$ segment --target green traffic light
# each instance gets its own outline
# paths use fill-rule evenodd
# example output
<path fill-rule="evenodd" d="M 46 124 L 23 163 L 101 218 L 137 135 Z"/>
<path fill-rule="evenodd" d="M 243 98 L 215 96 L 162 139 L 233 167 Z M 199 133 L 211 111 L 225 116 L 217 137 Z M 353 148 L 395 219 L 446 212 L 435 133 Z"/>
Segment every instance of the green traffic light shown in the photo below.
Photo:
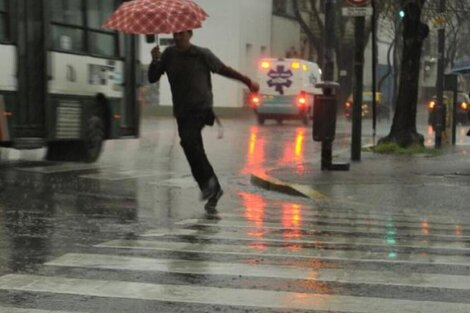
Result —
<path fill-rule="evenodd" d="M 404 18 L 405 16 L 405 11 L 404 10 L 400 10 L 399 12 L 399 16 L 400 18 Z"/>

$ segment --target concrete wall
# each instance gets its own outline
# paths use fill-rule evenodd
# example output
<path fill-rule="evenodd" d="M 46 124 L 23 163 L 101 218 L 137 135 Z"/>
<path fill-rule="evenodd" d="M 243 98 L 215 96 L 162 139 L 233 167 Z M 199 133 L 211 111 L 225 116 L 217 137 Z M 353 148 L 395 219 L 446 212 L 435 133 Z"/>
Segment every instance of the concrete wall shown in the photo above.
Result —
<path fill-rule="evenodd" d="M 256 61 L 266 49 L 268 54 L 271 44 L 271 22 L 272 0 L 236 0 L 194 0 L 204 8 L 209 15 L 208 19 L 203 23 L 203 27 L 194 31 L 192 42 L 196 45 L 207 47 L 225 63 L 247 75 L 254 78 Z M 246 87 L 241 83 L 227 79 L 218 75 L 213 75 L 214 107 L 243 107 L 243 91 Z M 160 82 L 160 91 L 159 101 L 161 105 L 171 105 L 171 95 L 167 79 L 163 77 Z M 152 46 L 142 42 L 141 49 L 143 64 L 148 64 L 150 60 L 149 53 Z M 171 35 L 165 35 L 159 37 L 171 37 Z"/>
<path fill-rule="evenodd" d="M 285 57 L 286 52 L 293 46 L 298 52 L 300 49 L 300 35 L 301 31 L 299 23 L 295 20 L 283 17 L 277 16 L 272 16 L 272 34 L 271 45 L 272 49 L 271 54 L 272 57 Z"/>

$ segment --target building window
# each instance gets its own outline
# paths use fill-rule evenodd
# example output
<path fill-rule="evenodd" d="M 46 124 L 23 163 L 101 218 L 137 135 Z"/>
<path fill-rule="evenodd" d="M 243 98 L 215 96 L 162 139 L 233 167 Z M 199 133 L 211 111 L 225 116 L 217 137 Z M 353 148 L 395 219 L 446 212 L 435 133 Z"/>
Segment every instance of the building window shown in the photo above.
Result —
<path fill-rule="evenodd" d="M 118 57 L 118 36 L 116 32 L 104 30 L 100 27 L 104 21 L 114 10 L 117 4 L 116 0 L 51 0 L 52 14 L 51 20 L 52 24 L 52 34 L 53 48 L 60 51 L 68 51 L 78 53 L 83 53 L 106 57 Z"/>
<path fill-rule="evenodd" d="M 10 40 L 9 31 L 9 22 L 7 6 L 6 0 L 0 0 L 0 41 L 4 42 Z"/>

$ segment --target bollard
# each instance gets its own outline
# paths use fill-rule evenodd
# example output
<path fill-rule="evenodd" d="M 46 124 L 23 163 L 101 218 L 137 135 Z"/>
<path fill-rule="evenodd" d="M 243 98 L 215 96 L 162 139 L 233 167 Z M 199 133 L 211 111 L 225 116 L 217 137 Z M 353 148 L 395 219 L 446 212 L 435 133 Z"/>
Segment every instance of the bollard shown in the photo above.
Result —
<path fill-rule="evenodd" d="M 314 141 L 322 142 L 321 155 L 321 170 L 328 170 L 345 171 L 349 170 L 349 163 L 332 163 L 332 148 L 336 130 L 337 106 L 337 101 L 336 96 L 333 92 L 333 88 L 338 88 L 339 84 L 332 82 L 324 82 L 316 85 L 316 87 L 323 89 L 323 95 L 315 95 L 314 99 L 313 114 L 313 123 L 312 136 Z"/>

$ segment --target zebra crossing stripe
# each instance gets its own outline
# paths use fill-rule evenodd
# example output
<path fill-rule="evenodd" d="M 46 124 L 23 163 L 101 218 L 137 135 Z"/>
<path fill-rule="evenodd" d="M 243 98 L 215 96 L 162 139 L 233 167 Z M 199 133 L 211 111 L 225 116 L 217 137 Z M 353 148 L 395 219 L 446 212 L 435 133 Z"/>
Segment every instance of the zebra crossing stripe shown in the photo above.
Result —
<path fill-rule="evenodd" d="M 254 277 L 311 280 L 318 282 L 329 282 L 363 284 L 378 284 L 388 286 L 396 286 L 428 288 L 442 288 L 466 290 L 470 290 L 470 276 L 463 276 L 436 274 L 412 273 L 397 273 L 389 271 L 348 270 L 347 272 L 342 269 L 323 269 L 315 270 L 304 268 L 288 266 L 218 262 L 147 258 L 91 254 L 67 254 L 59 258 L 47 263 L 48 266 L 89 268 L 94 269 L 105 269 L 129 271 L 161 272 L 187 274 L 216 275 L 224 275 L 244 277 Z"/>
<path fill-rule="evenodd" d="M 437 215 L 430 212 L 426 214 L 412 214 L 414 213 L 402 214 L 397 213 L 391 214 L 374 211 L 365 211 L 350 209 L 333 208 L 331 209 L 320 209 L 313 207 L 294 203 L 289 207 L 285 208 L 279 207 L 270 207 L 269 210 L 261 209 L 250 209 L 250 211 L 262 213 L 265 216 L 279 216 L 284 213 L 293 213 L 293 208 L 297 207 L 303 217 L 343 218 L 356 220 L 361 219 L 367 220 L 369 219 L 387 222 L 391 221 L 399 223 L 400 222 L 414 222 L 418 223 L 424 220 L 430 223 L 435 224 L 453 225 L 454 224 L 464 225 L 470 228 L 469 216 L 466 216 L 467 219 L 462 220 L 462 216 L 457 217 L 449 216 Z M 232 209 L 230 214 L 238 213 L 238 216 L 244 215 L 248 210 L 246 207 L 237 207 L 239 208 Z"/>
<path fill-rule="evenodd" d="M 283 226 L 282 223 L 275 223 L 261 222 L 258 226 L 254 220 L 254 222 L 246 221 L 233 221 L 223 220 L 210 222 L 206 220 L 190 219 L 174 223 L 177 225 L 181 225 L 186 226 L 190 225 L 220 227 L 243 228 L 249 228 L 286 230 L 293 229 L 300 231 L 311 232 L 318 231 L 342 233 L 348 234 L 358 232 L 386 235 L 388 232 L 392 232 L 396 235 L 418 236 L 431 235 L 435 238 L 445 238 L 466 239 L 470 239 L 470 236 L 465 236 L 455 233 L 454 229 L 440 230 L 428 230 L 428 233 L 415 229 L 400 229 L 391 224 L 388 229 L 386 226 L 348 225 L 335 226 L 325 225 L 314 225 L 316 224 L 297 226 Z"/>
<path fill-rule="evenodd" d="M 399 229 L 404 227 L 409 228 L 423 229 L 425 227 L 434 230 L 449 230 L 455 232 L 456 228 L 463 232 L 467 232 L 470 231 L 470 225 L 463 225 L 457 222 L 455 223 L 442 223 L 432 222 L 425 219 L 412 221 L 408 220 L 407 221 L 390 219 L 388 220 L 384 220 L 370 219 L 366 217 L 352 217 L 330 216 L 309 215 L 297 213 L 297 217 L 292 213 L 285 212 L 283 213 L 278 213 L 274 215 L 270 214 L 263 214 L 259 221 L 269 222 L 275 220 L 294 218 L 298 218 L 303 224 L 319 223 L 336 224 L 351 224 L 368 226 L 385 227 L 392 226 Z M 246 220 L 246 216 L 242 213 L 238 214 L 234 213 L 219 213 L 219 216 L 223 218 L 242 218 Z"/>
<path fill-rule="evenodd" d="M 261 238 L 229 231 L 222 231 L 212 232 L 206 229 L 203 230 L 189 229 L 169 229 L 152 230 L 140 236 L 145 238 L 158 237 L 170 237 L 197 236 L 198 239 L 209 239 L 239 241 L 260 241 L 270 243 L 299 244 L 319 244 L 331 246 L 338 245 L 343 245 L 363 247 L 401 248 L 438 250 L 456 250 L 464 252 L 470 250 L 466 241 L 442 241 L 438 243 L 434 241 L 423 242 L 423 240 L 410 240 L 387 238 L 373 238 L 362 236 L 357 236 L 343 237 L 345 236 L 302 235 L 301 239 L 293 238 L 289 238 L 289 231 L 285 234 L 266 231 L 262 232 L 263 237 Z"/>
<path fill-rule="evenodd" d="M 168 175 L 171 173 L 167 172 L 164 172 L 157 170 L 122 170 L 118 171 L 107 171 L 99 173 L 92 174 L 80 175 L 81 178 L 93 179 L 94 180 L 117 181 L 133 179 L 148 177 Z"/>
<path fill-rule="evenodd" d="M 97 164 L 91 164 L 69 163 L 62 164 L 58 164 L 45 166 L 27 167 L 21 167 L 16 169 L 23 171 L 40 173 L 47 174 L 61 173 L 74 171 L 91 170 L 101 169 L 105 168 L 109 168 L 109 166 L 105 166 Z"/>
<path fill-rule="evenodd" d="M 10 274 L 0 278 L 0 289 L 42 293 L 50 293 L 110 298 L 117 298 L 185 303 L 263 308 L 333 311 L 348 313 L 378 313 L 396 313 L 398 308 L 402 312 L 453 313 L 464 313 L 470 312 L 470 304 L 458 303 L 449 303 L 433 301 L 419 301 L 396 299 L 348 296 L 291 292 L 245 289 L 223 288 L 180 285 L 170 285 L 143 283 L 54 277 L 32 275 Z"/>
<path fill-rule="evenodd" d="M 80 313 L 80 312 L 61 311 L 57 311 L 32 309 L 26 309 L 16 308 L 10 307 L 0 306 L 0 312 L 3 313 Z M 85 313 L 86 312 L 81 312 L 81 313 Z"/>
<path fill-rule="evenodd" d="M 389 251 L 381 252 L 364 251 L 345 249 L 326 250 L 307 248 L 302 249 L 295 245 L 280 247 L 273 247 L 265 245 L 261 238 L 260 241 L 245 245 L 213 244 L 209 244 L 182 242 L 151 241 L 147 240 L 114 240 L 97 245 L 94 247 L 103 248 L 132 249 L 178 252 L 186 252 L 200 254 L 211 254 L 234 255 L 255 256 L 293 258 L 305 258 L 309 259 L 314 258 L 323 260 L 367 262 L 382 263 L 427 264 L 440 265 L 455 265 L 468 266 L 470 263 L 470 257 L 466 256 L 453 256 L 431 255 L 424 253 L 399 253 L 393 250 L 393 246 Z"/>

